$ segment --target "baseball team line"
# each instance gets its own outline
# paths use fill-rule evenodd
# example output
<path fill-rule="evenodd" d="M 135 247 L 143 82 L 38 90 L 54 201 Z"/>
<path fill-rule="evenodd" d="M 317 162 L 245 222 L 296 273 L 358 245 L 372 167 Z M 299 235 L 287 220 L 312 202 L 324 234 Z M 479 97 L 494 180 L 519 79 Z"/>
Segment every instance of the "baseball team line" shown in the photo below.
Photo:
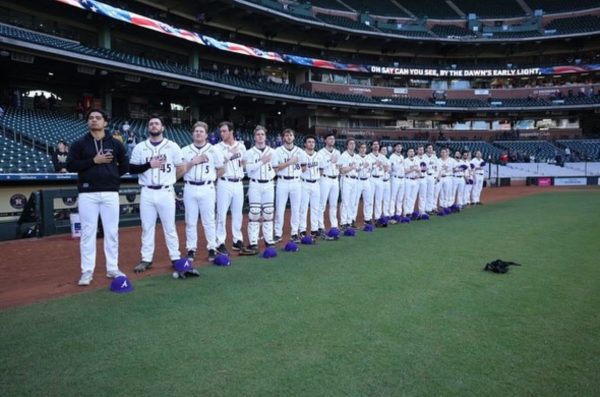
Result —
<path fill-rule="evenodd" d="M 231 211 L 232 250 L 244 255 L 257 255 L 260 232 L 268 250 L 282 240 L 285 210 L 289 199 L 291 239 L 294 243 L 337 239 L 341 229 L 348 235 L 354 234 L 361 198 L 365 231 L 413 220 L 428 220 L 430 215 L 444 216 L 470 205 L 479 205 L 486 165 L 478 150 L 472 159 L 470 152 L 457 152 L 451 157 L 449 148 L 442 148 L 438 158 L 431 144 L 408 149 L 404 158 L 402 144 L 397 142 L 388 158 L 387 149 L 376 140 L 371 142 L 369 154 L 365 143 L 360 143 L 356 153 L 356 140 L 347 138 L 344 152 L 335 149 L 335 133 L 325 136 L 325 147 L 317 151 L 315 136 L 304 137 L 304 150 L 295 145 L 295 133 L 291 128 L 282 131 L 283 145 L 274 149 L 267 145 L 267 130 L 259 124 L 254 130 L 254 146 L 248 150 L 242 142 L 235 140 L 233 123 L 226 121 L 220 122 L 219 129 L 222 141 L 214 145 L 208 142 L 208 125 L 201 121 L 192 126 L 193 143 L 182 148 L 164 137 L 164 124 L 158 116 L 148 120 L 148 139 L 137 144 L 128 159 L 123 143 L 105 133 L 109 117 L 100 109 L 89 110 L 87 121 L 90 132 L 73 143 L 67 161 L 67 171 L 78 173 L 79 211 L 81 226 L 80 250 L 82 274 L 78 284 L 85 287 L 92 282 L 96 259 L 96 234 L 99 215 L 103 223 L 107 278 L 126 276 L 118 267 L 119 177 L 127 172 L 137 174 L 140 187 L 141 259 L 134 272 L 143 272 L 152 267 L 155 244 L 156 221 L 160 218 L 170 259 L 179 276 L 199 274 L 191 265 L 198 247 L 197 226 L 200 217 L 207 242 L 208 260 L 217 263 L 228 263 L 226 216 Z M 182 176 L 184 181 L 185 228 L 187 257 L 181 257 L 175 223 L 175 184 Z M 243 179 L 248 176 L 248 246 L 243 243 L 242 222 L 244 198 Z M 325 230 L 324 214 L 328 207 L 330 230 Z M 339 223 L 337 211 L 340 193 L 341 199 Z M 310 210 L 310 226 L 306 221 Z"/>

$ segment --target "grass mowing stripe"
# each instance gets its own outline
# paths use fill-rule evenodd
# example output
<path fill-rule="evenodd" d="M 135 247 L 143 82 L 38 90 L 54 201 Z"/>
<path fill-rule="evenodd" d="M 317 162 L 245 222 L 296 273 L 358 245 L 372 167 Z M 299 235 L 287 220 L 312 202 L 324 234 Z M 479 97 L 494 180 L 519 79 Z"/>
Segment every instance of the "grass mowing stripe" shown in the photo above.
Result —
<path fill-rule="evenodd" d="M 596 312 L 600 304 L 597 237 L 600 231 L 599 193 L 571 192 L 530 197 L 467 210 L 459 215 L 406 225 L 399 225 L 331 243 L 323 242 L 293 254 L 280 252 L 277 259 L 237 258 L 231 268 L 207 267 L 201 280 L 174 281 L 168 276 L 150 277 L 136 283 L 136 291 L 128 296 L 96 291 L 0 313 L 2 386 L 7 395 L 59 394 L 64 395 L 254 395 L 513 395 L 517 394 L 590 395 L 598 388 L 600 320 Z M 480 271 L 486 261 L 499 258 L 523 263 L 505 276 Z"/>

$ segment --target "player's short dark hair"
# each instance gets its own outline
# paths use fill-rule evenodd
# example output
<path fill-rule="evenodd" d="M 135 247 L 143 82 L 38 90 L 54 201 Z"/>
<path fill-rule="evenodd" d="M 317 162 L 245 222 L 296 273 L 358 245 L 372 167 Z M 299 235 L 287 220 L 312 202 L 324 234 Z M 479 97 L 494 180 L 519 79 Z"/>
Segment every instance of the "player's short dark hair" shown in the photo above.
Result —
<path fill-rule="evenodd" d="M 394 144 L 394 148 L 398 146 L 398 145 L 403 146 L 401 142 L 398 142 Z"/>
<path fill-rule="evenodd" d="M 433 144 L 429 143 L 426 145 L 425 146 L 426 149 L 431 146 L 433 149 Z"/>
<path fill-rule="evenodd" d="M 347 147 L 350 142 L 352 141 L 356 142 L 357 141 L 353 138 L 347 138 L 346 141 L 345 146 Z"/>
<path fill-rule="evenodd" d="M 304 138 L 304 143 L 305 143 L 310 139 L 311 139 L 316 142 L 317 141 L 315 136 L 311 135 L 309 135 Z"/>
<path fill-rule="evenodd" d="M 325 139 L 326 139 L 330 136 L 333 136 L 335 138 L 337 134 L 337 131 L 334 129 L 330 130 L 328 130 L 325 135 Z"/>
<path fill-rule="evenodd" d="M 219 129 L 224 126 L 228 126 L 227 127 L 229 131 L 233 131 L 234 129 L 234 124 L 232 122 L 228 121 L 223 121 L 218 124 Z"/>
<path fill-rule="evenodd" d="M 155 114 L 153 114 L 149 117 L 148 122 L 153 119 L 157 119 L 162 123 L 160 124 L 164 126 L 165 124 L 163 120 L 160 116 L 161 115 Z"/>
<path fill-rule="evenodd" d="M 359 148 L 363 146 L 367 147 L 365 146 L 367 146 L 366 142 L 359 142 L 358 146 Z"/>
<path fill-rule="evenodd" d="M 420 144 L 418 145 L 417 145 L 416 149 L 423 148 L 424 149 L 425 148 L 424 145 Z"/>
<path fill-rule="evenodd" d="M 382 146 L 380 141 L 376 139 L 372 140 L 370 143 L 371 148 L 375 142 L 376 143 L 380 146 Z"/>
<path fill-rule="evenodd" d="M 86 120 L 89 119 L 90 114 L 93 113 L 98 113 L 102 115 L 104 121 L 108 123 L 109 121 L 109 117 L 106 111 L 103 110 L 99 108 L 91 108 L 86 114 Z"/>

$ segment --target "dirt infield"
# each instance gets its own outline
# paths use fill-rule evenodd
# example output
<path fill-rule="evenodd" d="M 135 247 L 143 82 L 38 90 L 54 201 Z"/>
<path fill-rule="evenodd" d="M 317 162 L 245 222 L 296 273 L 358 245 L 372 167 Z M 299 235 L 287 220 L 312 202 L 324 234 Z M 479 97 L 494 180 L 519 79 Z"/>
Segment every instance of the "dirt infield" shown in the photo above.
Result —
<path fill-rule="evenodd" d="M 102 240 L 98 239 L 97 252 L 97 264 L 92 287 L 83 288 L 76 285 L 80 275 L 79 260 L 79 241 L 63 235 L 44 238 L 10 241 L 0 243 L 0 247 L 2 260 L 0 264 L 0 309 L 24 305 L 70 294 L 80 293 L 93 288 L 107 288 L 110 282 L 105 276 L 104 256 Z M 132 268 L 139 262 L 140 242 L 140 227 L 132 227 L 120 229 L 120 247 L 119 252 L 120 268 L 134 281 L 149 275 L 163 274 L 170 271 L 170 264 L 161 228 L 157 227 L 156 251 L 153 269 L 145 274 L 134 274 Z M 570 188 L 517 186 L 487 189 L 483 193 L 484 202 L 489 203 L 548 192 L 574 190 Z M 185 254 L 185 234 L 183 222 L 178 222 L 177 228 L 180 239 L 181 253 Z M 197 255 L 196 264 L 200 266 L 208 265 L 205 249 L 200 249 Z M 199 245 L 204 244 L 204 234 L 199 226 Z M 246 222 L 242 230 L 246 235 Z"/>

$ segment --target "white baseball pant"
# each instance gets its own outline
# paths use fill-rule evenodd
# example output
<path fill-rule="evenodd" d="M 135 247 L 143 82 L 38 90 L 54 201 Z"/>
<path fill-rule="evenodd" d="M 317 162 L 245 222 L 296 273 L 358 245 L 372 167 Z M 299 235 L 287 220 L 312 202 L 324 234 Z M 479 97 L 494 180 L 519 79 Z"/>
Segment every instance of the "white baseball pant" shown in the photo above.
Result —
<path fill-rule="evenodd" d="M 403 202 L 405 216 L 411 216 L 414 211 L 418 192 L 419 188 L 419 180 L 417 179 L 405 178 L 405 185 L 404 204 Z"/>
<path fill-rule="evenodd" d="M 186 250 L 197 250 L 197 231 L 198 217 L 200 216 L 207 243 L 207 250 L 216 249 L 216 232 L 215 209 L 216 191 L 214 183 L 210 181 L 210 184 L 200 185 L 185 184 L 183 198 L 185 209 L 186 237 Z"/>
<path fill-rule="evenodd" d="M 347 225 L 351 224 L 353 220 L 354 210 L 354 206 L 356 198 L 356 184 L 357 180 L 356 177 L 352 178 L 342 176 L 343 180 L 341 183 L 341 191 L 342 195 L 341 210 L 341 225 Z"/>
<path fill-rule="evenodd" d="M 404 177 L 398 177 L 392 176 L 391 181 L 391 186 L 390 203 L 389 212 L 391 216 L 396 215 L 402 215 L 403 202 L 405 193 L 405 181 Z"/>
<path fill-rule="evenodd" d="M 353 220 L 356 220 L 357 215 L 361 197 L 362 197 L 363 209 L 363 217 L 365 222 L 368 222 L 372 220 L 373 209 L 372 192 L 370 178 L 363 179 L 358 179 L 356 183 L 355 196 L 355 200 L 353 208 Z"/>
<path fill-rule="evenodd" d="M 140 208 L 140 213 L 142 228 L 142 238 L 141 257 L 142 261 L 152 262 L 155 248 L 155 229 L 158 215 L 161 222 L 164 235 L 169 254 L 170 260 L 176 260 L 180 259 L 179 242 L 175 224 L 175 214 L 176 210 L 174 189 L 171 185 L 170 187 L 158 189 L 153 189 L 146 187 L 141 187 Z"/>
<path fill-rule="evenodd" d="M 451 197 L 452 204 L 455 204 L 459 206 L 463 206 L 463 196 L 464 192 L 465 180 L 463 176 L 458 177 L 454 176 L 453 179 L 453 185 Z"/>
<path fill-rule="evenodd" d="M 473 203 L 480 203 L 481 201 L 481 193 L 483 188 L 484 176 L 483 174 L 478 174 L 476 173 L 474 178 L 473 193 L 472 192 Z"/>
<path fill-rule="evenodd" d="M 79 193 L 78 198 L 78 208 L 81 226 L 80 249 L 81 269 L 83 273 L 89 272 L 93 273 L 96 263 L 96 238 L 98 223 L 98 215 L 101 219 L 104 233 L 104 251 L 106 259 L 106 266 L 107 272 L 114 272 L 118 271 L 118 241 L 119 205 L 119 196 L 118 192 L 91 192 L 87 193 Z"/>
<path fill-rule="evenodd" d="M 297 235 L 299 227 L 299 214 L 301 199 L 301 189 L 302 187 L 299 178 L 289 180 L 278 178 L 276 189 L 276 208 L 275 231 L 275 235 L 281 237 L 283 232 L 284 218 L 287 202 L 289 197 L 291 215 L 290 219 L 291 231 L 291 235 Z"/>
<path fill-rule="evenodd" d="M 442 177 L 438 184 L 441 185 L 440 190 L 440 203 L 443 208 L 448 208 L 453 205 L 454 201 L 452 197 L 453 187 L 453 181 L 454 177 L 450 175 L 448 176 Z"/>
<path fill-rule="evenodd" d="M 426 177 L 422 177 L 418 179 L 417 178 L 418 184 L 418 209 L 419 213 L 423 214 L 427 212 L 427 190 L 428 186 Z"/>
<path fill-rule="evenodd" d="M 373 216 L 375 220 L 379 219 L 382 215 L 383 197 L 383 192 L 384 188 L 382 178 L 380 177 L 376 178 L 371 176 L 371 196 L 373 200 Z"/>
<path fill-rule="evenodd" d="M 301 197 L 301 202 L 299 214 L 299 228 L 300 232 L 307 232 L 307 223 L 308 209 L 310 206 L 310 232 L 316 232 L 319 227 L 319 218 L 321 211 L 320 205 L 321 205 L 320 187 L 319 180 L 312 182 L 302 181 Z"/>
<path fill-rule="evenodd" d="M 225 179 L 220 179 L 217 184 L 217 245 L 224 244 L 227 237 L 226 224 L 227 212 L 231 207 L 232 228 L 233 242 L 243 241 L 243 237 L 241 229 L 242 225 L 242 216 L 244 196 L 243 193 L 243 185 L 241 181 L 236 182 L 232 182 Z"/>
<path fill-rule="evenodd" d="M 438 201 L 434 202 L 435 194 L 436 178 L 432 175 L 427 175 L 425 179 L 426 179 L 427 183 L 426 208 L 427 212 L 430 212 L 435 210 L 437 206 L 437 202 Z"/>
<path fill-rule="evenodd" d="M 384 180 L 382 181 L 383 189 L 383 201 L 382 199 L 383 205 L 382 212 L 384 216 L 388 217 L 394 214 L 390 211 L 391 188 L 391 184 L 390 180 Z"/>
<path fill-rule="evenodd" d="M 324 222 L 324 212 L 327 207 L 329 211 L 330 228 L 337 228 L 338 226 L 337 210 L 340 191 L 340 183 L 338 178 L 330 178 L 326 176 L 322 176 L 320 179 L 320 204 L 319 229 L 325 229 Z"/>
<path fill-rule="evenodd" d="M 463 204 L 465 204 L 466 205 L 471 203 L 471 196 L 473 185 L 465 182 L 463 193 Z"/>

